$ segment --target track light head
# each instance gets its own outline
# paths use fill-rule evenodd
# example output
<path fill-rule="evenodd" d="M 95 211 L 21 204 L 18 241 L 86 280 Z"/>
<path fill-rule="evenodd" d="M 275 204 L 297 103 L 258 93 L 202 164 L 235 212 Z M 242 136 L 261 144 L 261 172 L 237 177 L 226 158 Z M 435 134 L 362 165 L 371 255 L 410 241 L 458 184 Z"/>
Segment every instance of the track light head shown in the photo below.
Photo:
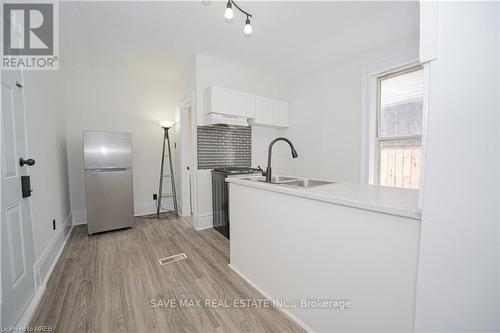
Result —
<path fill-rule="evenodd" d="M 244 28 L 244 33 L 247 35 L 253 34 L 252 33 L 253 30 L 251 25 L 250 18 L 247 16 Z"/>
<path fill-rule="evenodd" d="M 232 8 L 232 4 L 230 0 L 227 3 L 224 15 L 227 20 L 232 20 L 234 16 L 234 13 Z"/>
<path fill-rule="evenodd" d="M 244 33 L 247 35 L 251 35 L 253 30 L 250 22 L 250 18 L 253 15 L 239 7 L 238 4 L 233 0 L 228 0 L 224 14 L 225 18 L 230 21 L 234 18 L 234 16 L 233 5 L 240 12 L 245 15 L 246 15 L 246 19 L 244 29 Z"/>

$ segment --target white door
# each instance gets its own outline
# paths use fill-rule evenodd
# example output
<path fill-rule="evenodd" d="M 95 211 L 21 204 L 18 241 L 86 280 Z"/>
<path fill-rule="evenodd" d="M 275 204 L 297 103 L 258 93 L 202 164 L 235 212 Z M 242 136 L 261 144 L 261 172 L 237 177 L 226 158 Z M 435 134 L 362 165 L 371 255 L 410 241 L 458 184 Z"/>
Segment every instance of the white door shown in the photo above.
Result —
<path fill-rule="evenodd" d="M 34 294 L 35 288 L 33 269 L 34 256 L 30 204 L 27 198 L 22 199 L 21 182 L 21 176 L 27 175 L 27 165 L 20 166 L 20 158 L 27 159 L 26 152 L 26 137 L 24 113 L 24 99 L 22 85 L 22 73 L 18 71 L 3 71 L 1 81 L 1 166 L 0 170 L 1 178 L 1 281 L 2 293 L 1 322 L 3 327 L 13 326 L 17 321 Z"/>

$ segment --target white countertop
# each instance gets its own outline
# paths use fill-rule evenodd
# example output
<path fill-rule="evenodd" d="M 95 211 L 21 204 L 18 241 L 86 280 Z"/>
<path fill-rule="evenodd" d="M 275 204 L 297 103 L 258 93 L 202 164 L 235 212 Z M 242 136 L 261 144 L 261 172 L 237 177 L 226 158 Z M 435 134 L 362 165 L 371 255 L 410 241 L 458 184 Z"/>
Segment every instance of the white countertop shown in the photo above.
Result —
<path fill-rule="evenodd" d="M 225 178 L 227 182 L 256 188 L 264 190 L 277 192 L 335 204 L 357 208 L 420 220 L 421 218 L 421 212 L 418 208 L 418 191 L 414 190 L 362 184 L 341 182 L 337 182 L 330 184 L 306 188 L 301 188 L 256 181 L 257 177 L 250 177 L 254 180 L 250 180 L 248 176 L 232 177 Z"/>

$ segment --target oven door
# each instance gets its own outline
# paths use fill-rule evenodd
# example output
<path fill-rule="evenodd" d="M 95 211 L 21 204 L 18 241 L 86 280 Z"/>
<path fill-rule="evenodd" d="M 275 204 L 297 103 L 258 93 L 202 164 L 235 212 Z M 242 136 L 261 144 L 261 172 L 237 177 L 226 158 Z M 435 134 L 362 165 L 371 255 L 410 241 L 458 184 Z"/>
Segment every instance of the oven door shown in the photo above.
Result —
<path fill-rule="evenodd" d="M 230 235 L 229 230 L 230 227 L 229 222 L 229 214 L 228 210 L 229 204 L 228 185 L 225 181 L 227 175 L 224 173 L 212 171 L 212 194 L 213 216 L 213 222 L 214 228 L 225 236 L 229 239 Z"/>

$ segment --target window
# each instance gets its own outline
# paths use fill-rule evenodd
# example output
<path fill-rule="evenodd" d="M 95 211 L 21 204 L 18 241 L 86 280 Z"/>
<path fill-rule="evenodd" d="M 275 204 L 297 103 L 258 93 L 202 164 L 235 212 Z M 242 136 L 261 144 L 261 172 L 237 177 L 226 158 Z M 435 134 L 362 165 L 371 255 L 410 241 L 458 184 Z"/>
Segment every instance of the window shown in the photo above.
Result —
<path fill-rule="evenodd" d="M 384 186 L 418 189 L 421 175 L 422 137 L 423 91 L 423 69 L 420 65 L 383 75 L 377 78 L 377 113 L 376 146 L 376 165 L 374 169 L 378 183 Z"/>

